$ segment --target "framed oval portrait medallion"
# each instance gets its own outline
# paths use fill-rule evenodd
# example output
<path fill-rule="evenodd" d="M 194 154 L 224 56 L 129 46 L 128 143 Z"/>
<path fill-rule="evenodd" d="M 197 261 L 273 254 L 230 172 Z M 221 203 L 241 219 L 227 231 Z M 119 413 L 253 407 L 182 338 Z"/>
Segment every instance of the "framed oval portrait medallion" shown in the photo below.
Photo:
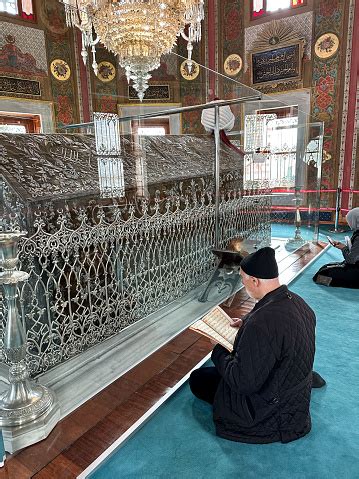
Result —
<path fill-rule="evenodd" d="M 103 61 L 99 63 L 98 68 L 98 74 L 97 76 L 99 80 L 105 83 L 112 81 L 115 78 L 116 74 L 116 70 L 115 66 L 111 63 L 107 61 Z"/>
<path fill-rule="evenodd" d="M 51 62 L 50 66 L 50 70 L 52 74 L 57 80 L 62 81 L 66 81 L 70 78 L 71 74 L 71 70 L 70 67 L 67 62 L 61 59 L 56 59 Z"/>
<path fill-rule="evenodd" d="M 236 54 L 231 54 L 225 59 L 224 64 L 224 72 L 229 76 L 236 76 L 242 69 L 243 65 L 243 61 L 240 55 Z"/>
<path fill-rule="evenodd" d="M 322 59 L 326 59 L 332 57 L 338 51 L 339 45 L 339 39 L 337 35 L 333 33 L 327 33 L 320 36 L 317 40 L 315 44 L 315 52 L 316 56 Z"/>
<path fill-rule="evenodd" d="M 184 78 L 191 81 L 197 78 L 199 74 L 200 70 L 199 66 L 196 62 L 192 60 L 192 67 L 191 71 L 189 71 L 188 64 L 188 60 L 184 60 L 186 61 L 183 61 L 180 67 L 180 72 L 183 78 Z"/>

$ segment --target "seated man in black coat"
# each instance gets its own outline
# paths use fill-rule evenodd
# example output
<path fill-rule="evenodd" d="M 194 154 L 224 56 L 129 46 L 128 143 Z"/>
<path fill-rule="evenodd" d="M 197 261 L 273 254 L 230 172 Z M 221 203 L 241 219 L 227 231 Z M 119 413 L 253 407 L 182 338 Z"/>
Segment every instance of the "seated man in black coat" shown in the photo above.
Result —
<path fill-rule="evenodd" d="M 242 280 L 248 294 L 257 301 L 252 311 L 246 315 L 235 339 L 233 352 L 229 353 L 225 348 L 217 344 L 212 352 L 212 360 L 216 367 L 198 369 L 191 374 L 190 385 L 192 392 L 201 399 L 213 404 L 213 414 L 217 435 L 230 440 L 251 443 L 289 442 L 305 435 L 311 430 L 311 421 L 309 409 L 312 384 L 312 371 L 315 349 L 315 314 L 302 298 L 288 290 L 287 286 L 280 286 L 274 249 L 264 248 L 242 259 L 241 268 Z"/>

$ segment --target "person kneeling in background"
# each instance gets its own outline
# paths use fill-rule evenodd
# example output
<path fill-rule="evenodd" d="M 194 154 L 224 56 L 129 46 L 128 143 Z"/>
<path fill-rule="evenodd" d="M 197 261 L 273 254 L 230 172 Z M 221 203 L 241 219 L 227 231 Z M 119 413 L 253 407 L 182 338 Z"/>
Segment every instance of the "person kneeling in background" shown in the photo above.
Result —
<path fill-rule="evenodd" d="M 342 287 L 359 289 L 359 208 L 354 208 L 347 214 L 346 219 L 348 224 L 353 232 L 353 234 L 347 245 L 340 242 L 333 242 L 332 245 L 341 250 L 344 258 L 344 262 L 326 264 L 320 268 L 313 278 L 313 281 L 319 284 L 334 287 Z"/>

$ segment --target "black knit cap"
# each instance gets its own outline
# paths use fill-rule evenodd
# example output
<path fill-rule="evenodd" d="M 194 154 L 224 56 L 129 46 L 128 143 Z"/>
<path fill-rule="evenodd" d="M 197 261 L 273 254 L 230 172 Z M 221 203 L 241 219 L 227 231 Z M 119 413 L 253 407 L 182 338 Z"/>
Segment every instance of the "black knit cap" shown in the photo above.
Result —
<path fill-rule="evenodd" d="M 242 270 L 247 274 L 254 277 L 261 279 L 273 279 L 279 277 L 278 266 L 275 257 L 275 250 L 269 247 L 265 247 L 249 255 L 243 259 L 240 265 Z"/>

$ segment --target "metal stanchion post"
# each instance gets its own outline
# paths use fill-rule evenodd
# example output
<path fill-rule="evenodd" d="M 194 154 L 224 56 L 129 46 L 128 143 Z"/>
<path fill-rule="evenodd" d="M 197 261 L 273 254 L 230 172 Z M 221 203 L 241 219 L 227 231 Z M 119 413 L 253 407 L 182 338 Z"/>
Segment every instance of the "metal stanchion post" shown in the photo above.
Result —
<path fill-rule="evenodd" d="M 335 220 L 334 229 L 331 229 L 328 231 L 336 233 L 341 233 L 345 231 L 344 229 L 338 228 L 339 224 L 339 218 L 341 199 L 341 195 L 342 191 L 341 188 L 338 188 L 337 190 L 336 205 L 336 209 Z"/>
<path fill-rule="evenodd" d="M 291 248 L 297 248 L 303 245 L 306 241 L 302 238 L 301 231 L 301 224 L 300 205 L 302 201 L 300 195 L 300 191 L 303 186 L 295 186 L 295 205 L 296 203 L 295 219 L 294 226 L 295 224 L 295 232 L 294 237 L 287 240 L 286 245 Z"/>
<path fill-rule="evenodd" d="M 215 140 L 215 169 L 214 167 L 215 175 L 215 247 L 219 249 L 220 239 L 220 147 L 219 124 L 219 107 L 217 104 L 215 107 L 215 128 L 214 132 Z"/>

